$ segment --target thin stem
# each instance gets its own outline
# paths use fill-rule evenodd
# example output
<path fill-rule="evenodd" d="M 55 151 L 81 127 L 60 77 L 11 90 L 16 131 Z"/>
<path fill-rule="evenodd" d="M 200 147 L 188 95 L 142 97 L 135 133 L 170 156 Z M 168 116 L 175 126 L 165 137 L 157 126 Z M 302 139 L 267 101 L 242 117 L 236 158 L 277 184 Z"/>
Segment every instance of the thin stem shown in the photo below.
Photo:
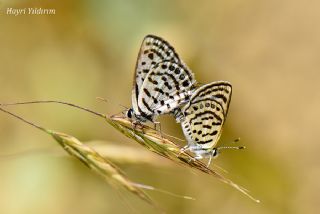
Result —
<path fill-rule="evenodd" d="M 5 103 L 1 104 L 0 102 L 0 106 L 6 106 L 17 105 L 30 104 L 47 103 L 57 103 L 70 106 L 73 107 L 83 110 L 96 115 L 105 118 L 106 116 L 104 114 L 96 112 L 87 108 L 83 107 L 70 103 L 61 101 L 49 100 L 46 100 L 42 101 L 35 101 L 23 102 L 9 103 Z"/>
<path fill-rule="evenodd" d="M 0 107 L 0 111 L 2 111 L 18 119 L 23 122 L 28 124 L 34 127 L 43 131 L 47 132 L 48 131 L 44 128 L 29 121 L 15 114 L 4 109 Z"/>

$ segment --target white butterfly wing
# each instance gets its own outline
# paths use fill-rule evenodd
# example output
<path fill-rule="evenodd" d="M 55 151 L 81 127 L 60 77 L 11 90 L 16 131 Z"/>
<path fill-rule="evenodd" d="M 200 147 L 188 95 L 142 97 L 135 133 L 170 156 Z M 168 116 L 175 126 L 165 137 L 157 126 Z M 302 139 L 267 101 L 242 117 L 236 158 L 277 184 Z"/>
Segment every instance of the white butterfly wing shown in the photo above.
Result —
<path fill-rule="evenodd" d="M 217 81 L 202 86 L 197 89 L 193 94 L 190 100 L 191 103 L 196 101 L 197 99 L 212 98 L 221 105 L 225 116 L 227 115 L 232 94 L 232 86 L 229 82 L 225 81 Z"/>
<path fill-rule="evenodd" d="M 231 98 L 232 91 L 232 87 L 230 83 L 224 81 L 212 82 L 214 83 L 207 84 L 197 89 L 192 96 L 189 103 L 181 109 L 184 116 L 183 121 L 181 124 L 184 133 L 188 141 L 188 145 L 196 145 L 204 149 L 209 149 L 215 146 L 218 141 L 220 137 L 223 125 L 226 119 L 227 114 Z"/>
<path fill-rule="evenodd" d="M 140 92 L 138 99 L 139 113 L 140 111 L 141 115 L 147 118 L 153 116 L 161 114 L 165 114 L 171 112 L 176 108 L 189 99 L 188 95 L 194 87 L 195 83 L 195 80 L 192 72 L 182 64 L 169 61 L 165 61 L 159 63 L 153 67 L 146 77 L 146 78 L 141 87 Z"/>
<path fill-rule="evenodd" d="M 132 105 L 134 112 L 139 112 L 138 107 L 138 99 L 141 87 L 147 75 L 150 71 L 152 67 L 160 62 L 168 60 L 175 62 L 179 62 L 180 61 L 179 57 L 172 46 L 167 42 L 161 38 L 153 35 L 147 35 L 144 39 L 141 45 L 136 64 L 135 70 L 133 87 L 132 94 Z"/>

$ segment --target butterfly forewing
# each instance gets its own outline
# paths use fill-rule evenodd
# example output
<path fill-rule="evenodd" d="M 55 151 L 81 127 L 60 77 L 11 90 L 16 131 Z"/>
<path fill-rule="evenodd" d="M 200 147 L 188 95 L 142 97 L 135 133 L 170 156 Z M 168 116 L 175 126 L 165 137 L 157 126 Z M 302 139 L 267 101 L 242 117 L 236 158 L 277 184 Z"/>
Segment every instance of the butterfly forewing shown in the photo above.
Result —
<path fill-rule="evenodd" d="M 222 128 L 226 118 L 229 105 L 231 97 L 232 89 L 230 83 L 223 81 L 215 82 L 203 86 L 196 90 L 192 96 L 189 103 L 183 108 L 182 107 L 182 112 L 184 116 L 184 119 L 181 125 L 184 133 L 190 146 L 196 145 L 203 149 L 209 149 L 215 146 L 220 137 Z"/>
<path fill-rule="evenodd" d="M 139 112 L 143 115 L 154 115 L 165 114 L 171 112 L 176 108 L 187 101 L 190 94 L 194 86 L 195 82 L 192 72 L 182 64 L 169 61 L 165 61 L 159 63 L 154 66 L 148 74 L 140 89 L 140 94 L 138 100 Z"/>
<path fill-rule="evenodd" d="M 151 69 L 154 66 L 160 62 L 168 60 L 175 62 L 179 62 L 180 60 L 177 54 L 172 46 L 167 42 L 159 37 L 152 35 L 147 35 L 144 39 L 141 46 L 136 64 L 135 73 L 134 79 L 135 79 L 132 92 L 132 103 L 134 111 L 138 113 L 138 98 L 141 91 L 140 89 L 143 83 Z"/>

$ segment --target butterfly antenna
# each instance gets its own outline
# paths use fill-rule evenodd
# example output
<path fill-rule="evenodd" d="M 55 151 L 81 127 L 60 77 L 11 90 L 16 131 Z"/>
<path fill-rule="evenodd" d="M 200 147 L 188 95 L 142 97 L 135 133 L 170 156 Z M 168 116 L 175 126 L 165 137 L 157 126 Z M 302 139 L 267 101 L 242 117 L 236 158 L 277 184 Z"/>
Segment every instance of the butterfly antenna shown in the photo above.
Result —
<path fill-rule="evenodd" d="M 122 114 L 126 114 L 126 113 L 130 108 L 121 104 L 117 104 L 121 107 L 125 109 L 121 111 Z"/>
<path fill-rule="evenodd" d="M 247 147 L 243 146 L 220 146 L 222 147 L 218 147 L 217 150 L 218 151 L 225 149 L 236 149 L 237 150 L 244 149 Z M 232 141 L 232 143 L 236 143 L 240 141 L 240 137 L 238 137 L 238 138 Z"/>
<path fill-rule="evenodd" d="M 222 149 L 237 149 L 235 150 L 245 149 L 245 147 L 243 146 L 235 146 L 237 147 L 231 146 L 222 146 L 217 148 L 218 151 Z"/>
<path fill-rule="evenodd" d="M 101 97 L 97 97 L 95 98 L 99 100 L 107 103 L 109 101 L 106 99 Z M 129 109 L 130 108 L 121 104 L 117 104 L 126 110 L 127 110 Z"/>
<path fill-rule="evenodd" d="M 236 143 L 240 141 L 240 137 L 238 137 L 238 138 L 232 141 L 232 143 Z"/>
<path fill-rule="evenodd" d="M 109 101 L 106 99 L 101 97 L 97 97 L 95 98 L 99 100 L 107 103 Z"/>
<path fill-rule="evenodd" d="M 129 107 L 126 106 L 121 104 L 118 104 L 118 105 L 126 110 L 130 109 L 129 108 Z"/>
<path fill-rule="evenodd" d="M 230 144 L 237 143 L 240 141 L 240 137 L 237 138 L 230 142 L 232 143 Z M 218 148 L 225 147 L 229 147 L 227 146 L 222 146 Z M 224 145 L 226 144 L 224 143 L 223 143 Z M 240 146 L 239 145 L 239 147 L 240 147 Z"/>

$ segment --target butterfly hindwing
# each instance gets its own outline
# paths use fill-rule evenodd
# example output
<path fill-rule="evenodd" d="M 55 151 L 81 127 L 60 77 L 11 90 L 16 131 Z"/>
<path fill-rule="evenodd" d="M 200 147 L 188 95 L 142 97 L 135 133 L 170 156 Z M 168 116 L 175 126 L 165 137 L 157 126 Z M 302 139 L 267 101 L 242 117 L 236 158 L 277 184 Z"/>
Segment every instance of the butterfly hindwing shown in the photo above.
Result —
<path fill-rule="evenodd" d="M 190 102 L 194 102 L 198 99 L 210 98 L 214 98 L 215 101 L 220 104 L 223 110 L 225 116 L 226 115 L 227 115 L 231 99 L 232 91 L 232 87 L 230 83 L 226 81 L 217 81 L 204 85 L 195 91 L 192 96 Z"/>
<path fill-rule="evenodd" d="M 182 64 L 169 61 L 164 61 L 155 65 L 148 74 L 140 89 L 140 94 L 138 99 L 139 112 L 143 115 L 154 115 L 165 114 L 170 112 L 179 106 L 187 101 L 190 93 L 194 86 L 195 82 L 192 72 Z"/>
<path fill-rule="evenodd" d="M 190 146 L 196 146 L 203 149 L 209 149 L 215 146 L 220 137 L 223 125 L 226 119 L 232 92 L 232 88 L 230 83 L 224 81 L 212 82 L 214 83 L 207 84 L 197 89 L 193 94 L 188 104 L 182 108 L 182 112 L 184 118 L 181 123 L 183 131 L 187 139 Z"/>
<path fill-rule="evenodd" d="M 213 99 L 208 98 L 206 99 L 199 99 L 195 102 L 183 109 L 185 117 L 185 119 L 182 124 L 183 129 L 184 133 L 188 136 L 190 142 L 192 142 L 192 145 L 198 145 L 204 148 L 211 148 L 218 140 L 220 136 L 221 131 L 224 120 L 224 115 L 222 110 L 219 104 Z"/>

